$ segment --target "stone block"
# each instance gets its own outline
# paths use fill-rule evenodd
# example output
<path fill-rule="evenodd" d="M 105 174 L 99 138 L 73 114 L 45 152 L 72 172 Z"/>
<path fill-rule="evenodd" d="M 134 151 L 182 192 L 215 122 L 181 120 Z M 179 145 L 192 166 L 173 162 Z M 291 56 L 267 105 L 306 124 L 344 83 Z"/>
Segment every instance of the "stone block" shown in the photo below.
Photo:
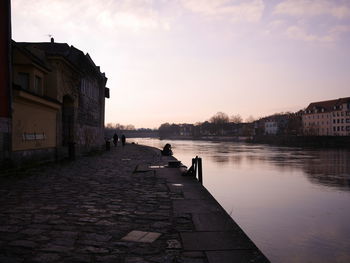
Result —
<path fill-rule="evenodd" d="M 156 232 L 147 232 L 134 230 L 129 233 L 124 237 L 120 240 L 126 241 L 137 242 L 147 243 L 151 243 L 161 236 L 161 234 Z"/>
<path fill-rule="evenodd" d="M 183 243 L 184 250 L 192 251 L 215 250 L 220 250 L 243 249 L 251 249 L 255 248 L 254 245 L 244 234 L 235 232 L 182 232 L 181 236 Z"/>

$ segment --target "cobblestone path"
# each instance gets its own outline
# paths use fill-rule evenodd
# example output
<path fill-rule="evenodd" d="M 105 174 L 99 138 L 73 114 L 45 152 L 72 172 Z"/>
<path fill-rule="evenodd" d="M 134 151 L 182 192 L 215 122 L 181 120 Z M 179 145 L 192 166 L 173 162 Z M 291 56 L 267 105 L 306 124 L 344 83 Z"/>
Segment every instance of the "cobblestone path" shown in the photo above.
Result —
<path fill-rule="evenodd" d="M 41 167 L 29 170 L 32 175 L 14 179 L 0 178 L 0 262 L 115 262 L 131 263 L 148 262 L 207 262 L 201 253 L 184 254 L 181 249 L 178 228 L 191 230 L 192 226 L 191 220 L 185 216 L 174 218 L 172 206 L 172 195 L 168 189 L 164 178 L 157 177 L 153 172 L 132 173 L 138 164 L 160 165 L 164 161 L 156 150 L 138 145 L 127 145 L 123 148 L 116 147 L 100 156 L 83 157 L 74 162 Z M 120 240 L 132 230 L 162 233 L 160 237 L 151 243 L 132 242 Z"/>

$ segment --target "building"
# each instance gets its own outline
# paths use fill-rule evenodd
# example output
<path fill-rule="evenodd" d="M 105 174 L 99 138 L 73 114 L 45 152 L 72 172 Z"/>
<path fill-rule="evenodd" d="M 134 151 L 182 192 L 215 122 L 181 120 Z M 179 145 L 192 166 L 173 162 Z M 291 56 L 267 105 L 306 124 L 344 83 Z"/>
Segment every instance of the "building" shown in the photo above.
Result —
<path fill-rule="evenodd" d="M 106 87 L 107 78 L 94 63 L 89 55 L 84 53 L 78 49 L 65 43 L 56 43 L 51 38 L 51 42 L 39 43 L 13 43 L 13 130 L 12 141 L 13 149 L 12 158 L 16 162 L 59 159 L 67 157 L 74 158 L 74 156 L 99 148 L 104 144 L 104 115 L 105 97 L 109 97 L 109 91 Z"/>
<path fill-rule="evenodd" d="M 11 135 L 11 23 L 10 0 L 4 0 L 0 2 L 0 166 L 5 165 L 10 157 L 11 151 L 11 145 L 10 141 Z"/>
<path fill-rule="evenodd" d="M 265 135 L 276 135 L 278 132 L 278 124 L 277 120 L 276 120 L 272 118 L 267 120 L 266 119 L 264 128 L 265 132 Z"/>
<path fill-rule="evenodd" d="M 255 130 L 255 134 L 274 135 L 278 135 L 287 134 L 287 128 L 292 115 L 294 115 L 292 113 L 289 113 L 285 114 L 276 114 L 262 118 L 256 123 L 254 125 Z"/>
<path fill-rule="evenodd" d="M 311 103 L 305 110 L 302 117 L 303 131 L 305 135 L 328 136 L 350 136 L 350 97 L 349 97 L 332 100 Z"/>
<path fill-rule="evenodd" d="M 14 41 L 13 46 L 13 67 L 12 78 L 13 82 L 12 123 L 12 159 L 17 163 L 25 161 L 54 159 L 56 155 L 57 143 L 57 117 L 61 107 L 60 103 L 47 95 L 48 86 L 46 80 L 47 76 L 51 71 L 45 59 L 44 53 L 35 55 L 28 50 L 19 46 Z"/>
<path fill-rule="evenodd" d="M 179 127 L 179 135 L 184 137 L 188 137 L 193 136 L 194 125 L 192 124 L 180 124 Z"/>

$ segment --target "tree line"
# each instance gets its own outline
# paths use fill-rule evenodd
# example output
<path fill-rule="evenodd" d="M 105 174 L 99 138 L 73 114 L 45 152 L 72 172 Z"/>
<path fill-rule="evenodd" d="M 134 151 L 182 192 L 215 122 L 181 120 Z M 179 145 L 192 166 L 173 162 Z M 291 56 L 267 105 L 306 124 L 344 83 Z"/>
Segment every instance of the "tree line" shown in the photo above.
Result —
<path fill-rule="evenodd" d="M 270 121 L 274 121 L 277 126 L 277 135 L 298 135 L 302 132 L 301 115 L 297 113 L 286 112 L 279 113 L 269 116 L 260 118 L 256 120 L 251 116 L 247 118 L 244 122 L 241 116 L 238 114 L 230 116 L 222 112 L 218 112 L 206 121 L 202 122 L 198 122 L 195 124 L 175 124 L 165 123 L 161 124 L 158 130 L 160 137 L 168 138 L 171 137 L 184 137 L 184 136 L 196 138 L 196 137 L 211 136 L 249 136 L 266 134 L 265 126 L 265 122 Z"/>

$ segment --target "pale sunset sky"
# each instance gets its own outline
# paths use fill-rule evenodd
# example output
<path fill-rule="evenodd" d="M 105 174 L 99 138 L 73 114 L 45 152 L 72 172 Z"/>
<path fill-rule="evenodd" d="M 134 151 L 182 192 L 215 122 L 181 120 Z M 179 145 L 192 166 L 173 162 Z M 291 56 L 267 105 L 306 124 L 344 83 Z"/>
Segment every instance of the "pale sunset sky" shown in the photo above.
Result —
<path fill-rule="evenodd" d="M 106 123 L 132 124 L 137 127 L 156 128 L 163 122 L 192 123 L 207 120 L 219 110 L 229 115 L 240 114 L 244 119 L 251 115 L 256 118 L 284 111 L 296 111 L 306 107 L 310 102 L 350 96 L 350 0 L 145 0 L 12 0 L 12 36 L 15 41 L 50 42 L 49 34 L 53 35 L 55 42 L 68 43 L 91 55 L 94 61 L 108 77 L 107 85 L 110 89 L 111 98 L 106 100 Z"/>

